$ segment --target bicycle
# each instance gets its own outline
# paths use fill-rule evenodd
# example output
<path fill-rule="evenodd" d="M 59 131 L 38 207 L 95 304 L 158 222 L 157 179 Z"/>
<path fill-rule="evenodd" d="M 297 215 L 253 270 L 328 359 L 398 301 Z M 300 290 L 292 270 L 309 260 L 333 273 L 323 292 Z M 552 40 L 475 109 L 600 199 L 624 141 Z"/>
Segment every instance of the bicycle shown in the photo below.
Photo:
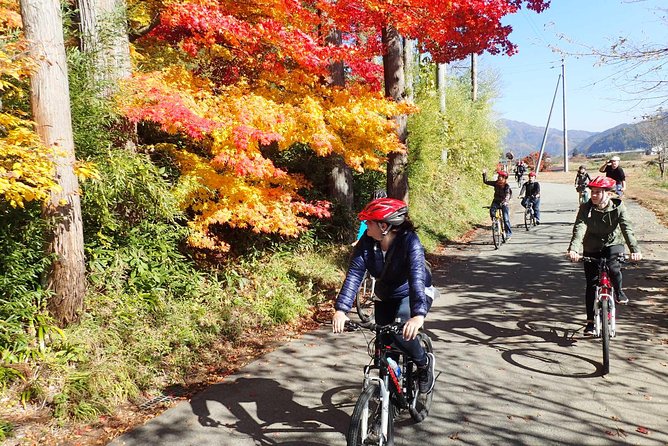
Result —
<path fill-rule="evenodd" d="M 602 374 L 608 374 L 610 363 L 609 359 L 610 339 L 616 336 L 616 315 L 615 300 L 614 296 L 615 292 L 609 277 L 609 268 L 607 258 L 581 257 L 580 261 L 586 262 L 597 263 L 599 271 L 594 303 L 594 335 L 602 339 L 603 367 Z M 623 264 L 628 259 L 624 254 L 621 254 L 615 259 Z"/>
<path fill-rule="evenodd" d="M 589 194 L 589 190 L 590 189 L 585 186 L 578 191 L 579 193 L 579 204 L 587 203 L 586 202 L 590 200 L 588 199 L 590 198 Z"/>
<path fill-rule="evenodd" d="M 356 295 L 355 302 L 358 316 L 362 322 L 368 322 L 373 318 L 374 312 L 374 305 L 373 301 L 376 279 L 366 271 L 361 285 Z"/>
<path fill-rule="evenodd" d="M 502 243 L 505 243 L 506 239 L 506 230 L 502 210 L 500 206 L 496 208 L 494 216 L 492 219 L 492 227 L 491 225 L 492 232 L 493 242 L 495 249 L 498 249 Z"/>
<path fill-rule="evenodd" d="M 392 343 L 392 335 L 402 335 L 403 323 L 397 322 L 383 326 L 372 323 L 362 324 L 346 321 L 346 331 L 355 331 L 366 329 L 374 332 L 375 336 L 368 344 L 368 351 L 371 361 L 364 369 L 363 389 L 355 405 L 346 437 L 348 446 L 372 445 L 377 446 L 391 446 L 394 442 L 394 419 L 400 412 L 407 411 L 415 422 L 422 422 L 427 416 L 431 408 L 433 396 L 433 388 L 429 393 L 423 394 L 419 392 L 417 365 Z M 420 331 L 418 338 L 426 352 L 433 354 L 432 340 L 424 333 Z M 399 366 L 396 371 L 390 362 L 394 357 Z"/>
<path fill-rule="evenodd" d="M 526 207 L 524 214 L 524 221 L 525 227 L 528 232 L 531 226 L 536 226 L 536 218 L 535 213 L 534 204 L 531 200 L 527 200 Z"/>

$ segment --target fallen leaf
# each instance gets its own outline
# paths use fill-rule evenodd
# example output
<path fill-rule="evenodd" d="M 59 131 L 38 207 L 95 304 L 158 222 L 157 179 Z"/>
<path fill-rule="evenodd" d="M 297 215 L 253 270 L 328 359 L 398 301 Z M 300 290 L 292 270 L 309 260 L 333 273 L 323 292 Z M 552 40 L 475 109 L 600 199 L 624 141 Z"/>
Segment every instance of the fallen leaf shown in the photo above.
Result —
<path fill-rule="evenodd" d="M 649 435 L 650 432 L 648 428 L 642 426 L 638 426 L 636 430 L 638 432 L 642 434 Z"/>

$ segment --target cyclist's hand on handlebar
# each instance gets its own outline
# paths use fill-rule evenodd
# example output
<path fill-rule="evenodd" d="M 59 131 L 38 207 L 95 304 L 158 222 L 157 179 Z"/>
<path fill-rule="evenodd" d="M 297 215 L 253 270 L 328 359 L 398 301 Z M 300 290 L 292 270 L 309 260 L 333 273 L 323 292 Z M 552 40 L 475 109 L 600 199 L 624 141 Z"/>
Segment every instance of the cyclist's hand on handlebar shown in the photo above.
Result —
<path fill-rule="evenodd" d="M 349 320 L 347 316 L 343 311 L 337 310 L 334 314 L 332 321 L 333 333 L 340 333 L 344 331 L 345 326 L 345 322 Z"/>
<path fill-rule="evenodd" d="M 642 259 L 642 255 L 640 252 L 630 253 L 630 260 L 633 261 L 639 261 Z"/>
<path fill-rule="evenodd" d="M 568 253 L 567 254 L 571 262 L 578 262 L 582 256 L 577 253 L 578 252 L 572 251 L 568 251 Z"/>
<path fill-rule="evenodd" d="M 406 322 L 404 326 L 402 335 L 405 340 L 410 340 L 415 339 L 418 333 L 420 328 L 424 325 L 424 316 L 419 315 L 411 318 Z"/>

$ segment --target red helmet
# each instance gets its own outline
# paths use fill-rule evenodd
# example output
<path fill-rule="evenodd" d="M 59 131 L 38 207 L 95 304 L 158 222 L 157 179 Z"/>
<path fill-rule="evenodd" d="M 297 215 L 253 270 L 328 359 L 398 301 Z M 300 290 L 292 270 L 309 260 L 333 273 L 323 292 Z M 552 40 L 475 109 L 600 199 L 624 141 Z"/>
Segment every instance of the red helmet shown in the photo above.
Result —
<path fill-rule="evenodd" d="M 530 172 L 528 176 L 531 177 L 535 177 L 536 175 L 536 173 L 532 171 L 533 172 Z"/>
<path fill-rule="evenodd" d="M 403 201 L 391 198 L 380 198 L 370 202 L 358 215 L 358 220 L 382 221 L 391 225 L 400 225 L 405 221 L 408 210 L 407 204 Z"/>
<path fill-rule="evenodd" d="M 610 190 L 614 188 L 616 184 L 615 180 L 609 177 L 603 176 L 598 176 L 588 184 L 588 188 L 599 188 L 607 190 Z"/>
<path fill-rule="evenodd" d="M 507 172 L 502 170 L 498 170 L 497 173 L 498 177 L 502 177 L 506 178 L 508 177 L 508 173 Z"/>

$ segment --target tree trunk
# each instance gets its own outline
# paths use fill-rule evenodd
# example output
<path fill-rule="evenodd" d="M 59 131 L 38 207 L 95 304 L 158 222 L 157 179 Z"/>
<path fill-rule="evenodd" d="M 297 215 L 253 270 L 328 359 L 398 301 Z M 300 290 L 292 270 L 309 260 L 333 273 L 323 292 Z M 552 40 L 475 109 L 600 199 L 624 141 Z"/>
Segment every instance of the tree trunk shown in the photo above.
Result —
<path fill-rule="evenodd" d="M 385 25 L 382 31 L 382 38 L 384 50 L 383 61 L 385 92 L 386 96 L 398 101 L 403 101 L 405 86 L 402 55 L 402 42 L 401 37 L 395 28 L 390 25 Z M 389 154 L 387 170 L 387 188 L 388 196 L 408 202 L 408 180 L 407 163 L 408 157 L 407 152 L 393 152 Z M 403 115 L 395 118 L 397 123 L 397 133 L 401 142 L 405 144 L 407 140 L 407 117 Z"/>
<path fill-rule="evenodd" d="M 94 63 L 94 75 L 98 81 L 103 82 L 104 87 L 103 93 L 107 98 L 117 92 L 119 80 L 131 77 L 131 64 L 127 24 L 125 0 L 76 0 L 80 13 L 81 51 L 92 56 Z"/>
<path fill-rule="evenodd" d="M 125 0 L 77 0 L 80 17 L 81 51 L 89 55 L 92 59 L 94 67 L 91 74 L 96 84 L 100 86 L 101 99 L 108 99 L 118 92 L 120 81 L 130 77 L 132 72 L 126 11 L 127 7 Z M 135 125 L 124 119 L 121 119 L 113 126 L 121 136 L 119 141 L 115 141 L 116 145 L 125 147 L 130 150 L 135 150 L 137 138 L 137 130 Z"/>
<path fill-rule="evenodd" d="M 53 255 L 53 262 L 46 279 L 47 288 L 54 293 L 49 302 L 49 309 L 58 322 L 63 325 L 76 320 L 82 307 L 86 287 L 82 221 L 78 181 L 73 169 L 75 161 L 70 105 L 67 64 L 63 36 L 63 27 L 59 0 L 21 0 L 21 13 L 26 37 L 29 42 L 31 56 L 38 63 L 38 67 L 31 77 L 31 98 L 33 114 L 37 132 L 45 145 L 54 148 L 55 177 L 62 190 L 52 192 L 49 202 L 43 206 L 43 216 L 48 224 L 46 255 Z"/>
<path fill-rule="evenodd" d="M 328 161 L 331 167 L 330 171 L 329 184 L 330 194 L 334 200 L 340 204 L 348 215 L 348 220 L 352 220 L 354 200 L 352 171 L 340 155 L 332 155 Z M 331 80 L 330 85 L 344 87 L 345 85 L 345 73 L 343 61 L 333 61 L 329 67 Z M 326 39 L 329 44 L 339 46 L 342 42 L 342 36 L 340 31 L 334 30 L 328 35 Z M 351 230 L 346 239 L 353 235 Z"/>
<path fill-rule="evenodd" d="M 447 68 L 447 64 L 443 63 L 439 63 L 436 68 L 437 72 L 437 85 L 439 101 L 439 109 L 440 113 L 446 113 L 446 84 Z"/>
<path fill-rule="evenodd" d="M 415 71 L 416 62 L 415 64 L 416 54 L 416 41 L 409 39 L 404 40 L 403 56 L 405 83 L 405 92 L 406 100 L 411 103 L 414 103 L 415 97 Z"/>

